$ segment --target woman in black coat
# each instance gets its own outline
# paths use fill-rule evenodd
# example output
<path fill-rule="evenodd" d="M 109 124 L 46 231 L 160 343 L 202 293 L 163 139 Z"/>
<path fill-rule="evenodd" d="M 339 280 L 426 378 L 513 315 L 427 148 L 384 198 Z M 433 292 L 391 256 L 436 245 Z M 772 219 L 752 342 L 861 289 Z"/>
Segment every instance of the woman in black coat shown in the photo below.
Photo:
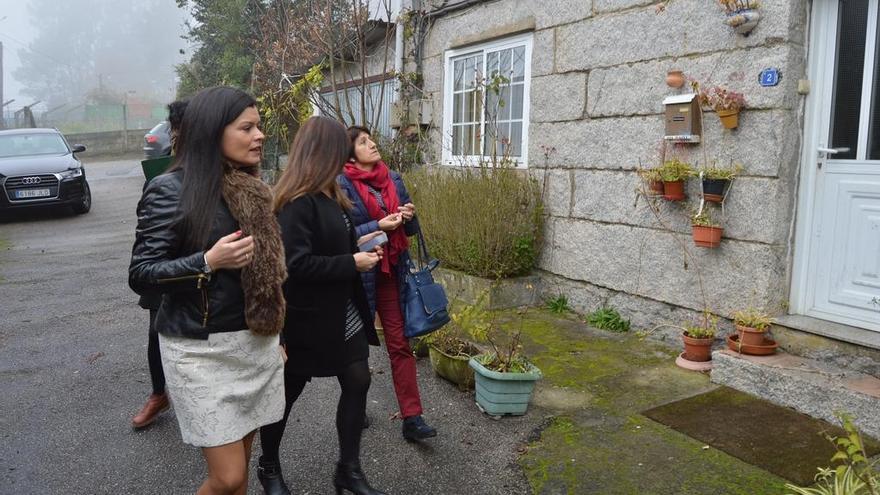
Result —
<path fill-rule="evenodd" d="M 339 495 L 344 489 L 359 495 L 383 495 L 370 487 L 360 467 L 359 455 L 366 396 L 371 380 L 367 360 L 369 353 L 368 344 L 379 345 L 359 273 L 372 269 L 380 259 L 381 251 L 359 252 L 353 224 L 347 212 L 352 205 L 335 181 L 347 158 L 350 146 L 344 126 L 326 117 L 312 117 L 300 128 L 291 147 L 289 162 L 275 189 L 275 207 L 281 229 L 289 277 L 283 288 L 287 304 L 287 313 L 283 336 L 289 358 L 285 366 L 285 413 L 282 421 L 261 428 L 262 455 L 259 463 L 258 476 L 267 495 L 289 494 L 281 475 L 278 453 L 283 431 L 292 406 L 311 377 L 336 376 L 342 390 L 335 419 L 341 450 L 333 483 Z"/>

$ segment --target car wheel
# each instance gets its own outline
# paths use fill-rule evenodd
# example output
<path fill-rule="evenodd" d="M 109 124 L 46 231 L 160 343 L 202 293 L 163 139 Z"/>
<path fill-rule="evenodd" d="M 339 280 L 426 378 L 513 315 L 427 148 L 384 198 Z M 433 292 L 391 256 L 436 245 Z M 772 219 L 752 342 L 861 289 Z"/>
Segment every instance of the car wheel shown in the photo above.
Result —
<path fill-rule="evenodd" d="M 87 182 L 83 180 L 83 194 L 80 202 L 74 205 L 73 208 L 74 212 L 78 214 L 84 214 L 90 211 L 92 201 L 91 198 L 90 188 Z"/>

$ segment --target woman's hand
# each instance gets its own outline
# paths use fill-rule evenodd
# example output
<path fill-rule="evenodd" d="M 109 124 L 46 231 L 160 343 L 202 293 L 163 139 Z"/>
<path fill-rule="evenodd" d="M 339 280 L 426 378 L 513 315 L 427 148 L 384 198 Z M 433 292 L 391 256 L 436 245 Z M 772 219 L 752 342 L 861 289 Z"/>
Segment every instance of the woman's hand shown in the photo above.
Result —
<path fill-rule="evenodd" d="M 415 213 L 415 206 L 411 203 L 406 203 L 405 205 L 397 207 L 402 217 L 404 222 L 411 221 Z"/>
<path fill-rule="evenodd" d="M 205 253 L 205 259 L 211 270 L 228 269 L 236 269 L 244 267 L 252 261 L 254 248 L 254 241 L 252 236 L 242 237 L 242 232 L 238 231 L 221 238 Z"/>
<path fill-rule="evenodd" d="M 380 254 L 376 252 L 358 252 L 353 255 L 356 265 L 357 272 L 366 272 L 371 270 L 374 268 L 381 258 Z"/>
<path fill-rule="evenodd" d="M 387 216 L 379 220 L 378 223 L 381 230 L 387 232 L 392 231 L 399 227 L 403 221 L 403 217 L 401 213 L 395 213 Z"/>

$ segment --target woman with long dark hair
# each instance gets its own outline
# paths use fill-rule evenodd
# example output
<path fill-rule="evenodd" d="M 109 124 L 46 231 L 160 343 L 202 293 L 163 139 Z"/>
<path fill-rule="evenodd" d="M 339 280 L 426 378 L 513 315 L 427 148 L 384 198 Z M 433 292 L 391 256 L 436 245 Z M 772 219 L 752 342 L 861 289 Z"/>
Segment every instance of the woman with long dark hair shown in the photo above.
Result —
<path fill-rule="evenodd" d="M 289 358 L 285 366 L 285 389 L 286 405 L 283 420 L 261 429 L 262 455 L 259 462 L 258 476 L 267 495 L 289 494 L 280 471 L 279 447 L 291 407 L 312 377 L 336 377 L 342 389 L 336 415 L 336 426 L 339 439 L 339 457 L 334 478 L 337 495 L 347 490 L 357 495 L 383 495 L 369 485 L 360 465 L 360 444 L 367 393 L 371 379 L 367 360 L 369 353 L 368 344 L 379 345 L 365 295 L 358 274 L 371 269 L 379 262 L 382 250 L 360 253 L 352 222 L 347 212 L 350 203 L 335 181 L 348 155 L 349 144 L 344 126 L 327 117 L 312 117 L 299 129 L 291 146 L 288 164 L 275 187 L 275 205 L 281 230 L 289 279 L 284 285 L 284 294 L 288 304 L 283 336 Z"/>
<path fill-rule="evenodd" d="M 178 138 L 173 167 L 149 183 L 138 206 L 138 223 L 129 272 L 129 284 L 136 293 L 159 292 L 163 297 L 155 318 L 168 392 L 176 413 L 183 441 L 201 448 L 209 471 L 197 494 L 246 494 L 247 470 L 254 433 L 261 426 L 277 421 L 283 414 L 283 354 L 277 336 L 283 325 L 285 306 L 281 286 L 286 277 L 283 248 L 272 206 L 271 189 L 255 176 L 260 165 L 263 140 L 255 100 L 237 88 L 217 87 L 201 91 L 189 101 Z"/>
<path fill-rule="evenodd" d="M 403 422 L 402 433 L 406 440 L 415 441 L 437 436 L 436 430 L 425 422 L 417 380 L 416 361 L 404 333 L 405 323 L 401 300 L 402 287 L 407 267 L 409 236 L 418 234 L 419 225 L 415 210 L 400 174 L 388 170 L 368 129 L 357 126 L 348 127 L 348 134 L 352 146 L 349 160 L 339 181 L 352 205 L 351 214 L 358 236 L 380 231 L 386 232 L 389 240 L 385 247 L 385 256 L 375 269 L 361 274 L 373 314 L 378 313 L 382 326 L 385 343 L 391 363 L 392 379 Z"/>

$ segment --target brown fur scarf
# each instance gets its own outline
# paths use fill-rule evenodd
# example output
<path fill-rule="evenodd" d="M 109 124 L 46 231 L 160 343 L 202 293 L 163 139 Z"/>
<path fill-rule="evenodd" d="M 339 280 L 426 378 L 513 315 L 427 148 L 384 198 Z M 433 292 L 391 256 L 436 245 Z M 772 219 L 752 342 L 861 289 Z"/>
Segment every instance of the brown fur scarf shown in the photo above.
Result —
<path fill-rule="evenodd" d="M 255 248 L 252 262 L 240 270 L 245 302 L 245 319 L 248 326 L 256 335 L 277 335 L 284 326 L 286 305 L 281 285 L 287 278 L 284 248 L 280 236 L 280 228 L 272 209 L 272 193 L 268 185 L 252 175 L 233 169 L 227 169 L 223 183 L 223 197 L 233 217 L 237 220 L 244 235 L 253 235 Z"/>

